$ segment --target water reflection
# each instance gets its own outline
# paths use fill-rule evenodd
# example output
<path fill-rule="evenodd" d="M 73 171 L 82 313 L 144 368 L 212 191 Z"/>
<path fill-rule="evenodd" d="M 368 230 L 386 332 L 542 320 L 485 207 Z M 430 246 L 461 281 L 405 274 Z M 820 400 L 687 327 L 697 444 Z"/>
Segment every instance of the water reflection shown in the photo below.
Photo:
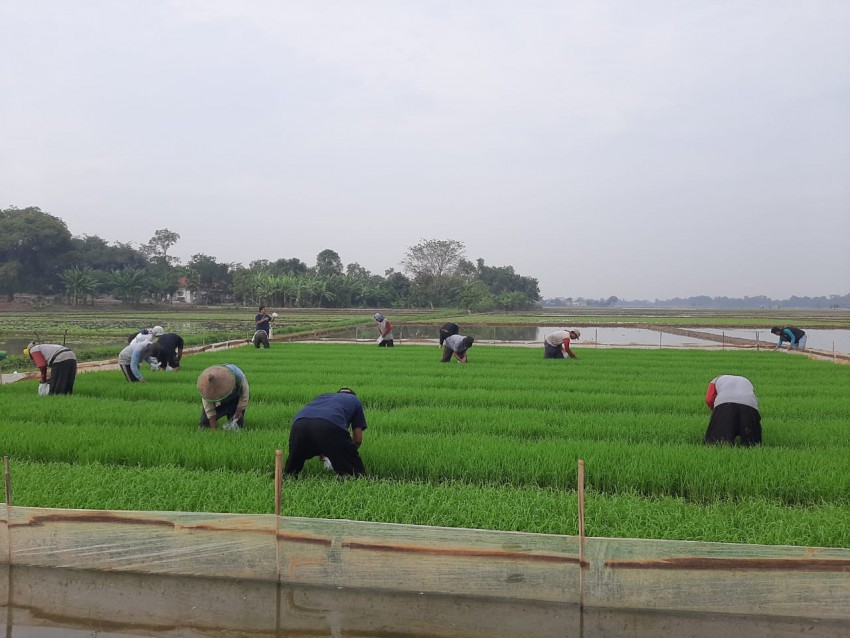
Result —
<path fill-rule="evenodd" d="M 8 595 L 0 609 L 8 638 L 81 637 L 125 638 L 144 636 L 168 636 L 172 638 L 283 636 L 298 638 L 322 636 L 379 636 L 398 638 L 429 636 L 477 638 L 544 638 L 569 635 L 581 638 L 608 636 L 746 636 L 750 638 L 771 638 L 803 634 L 812 638 L 847 635 L 848 623 L 840 620 L 621 610 L 577 606 L 563 603 L 338 588 L 278 586 L 274 583 L 245 580 L 211 579 L 6 566 L 2 571 Z"/>
<path fill-rule="evenodd" d="M 850 330 L 842 329 L 811 329 L 803 328 L 807 336 L 807 348 L 831 352 L 834 346 L 836 353 L 850 354 Z M 722 334 L 726 336 L 748 339 L 765 343 L 772 347 L 778 342 L 778 337 L 772 334 L 769 329 L 728 329 L 706 328 L 693 328 L 694 331 L 704 332 L 717 335 Z"/>
<path fill-rule="evenodd" d="M 577 345 L 586 344 L 609 346 L 627 345 L 644 347 L 659 346 L 666 347 L 717 346 L 716 342 L 696 337 L 670 334 L 660 330 L 620 327 L 580 327 L 582 336 Z M 546 335 L 568 327 L 511 326 L 477 325 L 461 325 L 461 334 L 473 336 L 478 342 L 501 341 L 524 343 L 541 343 Z M 427 339 L 438 340 L 438 327 L 433 325 L 406 325 L 393 327 L 394 333 L 398 340 L 408 339 L 413 340 Z M 373 332 L 361 328 L 352 328 L 328 334 L 328 339 L 371 339 Z"/>

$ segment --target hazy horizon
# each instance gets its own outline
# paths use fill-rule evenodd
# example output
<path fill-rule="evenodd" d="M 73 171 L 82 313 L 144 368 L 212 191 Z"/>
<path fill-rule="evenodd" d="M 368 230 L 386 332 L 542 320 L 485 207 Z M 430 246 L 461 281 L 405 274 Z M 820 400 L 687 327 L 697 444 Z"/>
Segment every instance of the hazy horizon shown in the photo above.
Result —
<path fill-rule="evenodd" d="M 791 298 L 848 294 L 850 282 L 850 4 L 839 0 L 688 3 L 654 0 L 491 2 L 472 0 L 402 3 L 385 1 L 157 0 L 142 2 L 33 0 L 0 5 L 0 123 L 0 208 L 36 206 L 64 220 L 73 234 L 144 245 L 157 229 L 167 228 L 182 235 L 172 252 L 184 261 L 201 252 L 227 264 L 295 257 L 312 266 L 318 253 L 328 248 L 378 274 L 399 266 L 407 248 L 427 238 L 463 240 L 468 257 L 539 279 L 542 297 L 664 299 L 706 296 Z"/>

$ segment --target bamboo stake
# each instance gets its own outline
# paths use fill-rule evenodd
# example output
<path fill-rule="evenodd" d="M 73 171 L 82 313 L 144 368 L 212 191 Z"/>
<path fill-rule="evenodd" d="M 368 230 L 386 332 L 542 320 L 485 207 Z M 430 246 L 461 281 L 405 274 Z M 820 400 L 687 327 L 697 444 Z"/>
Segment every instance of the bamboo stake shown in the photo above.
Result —
<path fill-rule="evenodd" d="M 5 495 L 7 507 L 11 507 L 13 505 L 12 494 L 12 489 L 10 472 L 9 467 L 9 459 L 8 455 L 3 457 L 4 464 L 5 486 Z"/>
<path fill-rule="evenodd" d="M 281 511 L 282 481 L 282 462 L 283 452 L 280 450 L 276 450 L 275 455 L 275 515 L 279 518 Z"/>
<path fill-rule="evenodd" d="M 579 563 L 580 585 L 579 600 L 580 608 L 583 608 L 584 561 L 585 530 L 584 511 L 584 459 L 578 459 L 578 506 L 579 540 Z"/>

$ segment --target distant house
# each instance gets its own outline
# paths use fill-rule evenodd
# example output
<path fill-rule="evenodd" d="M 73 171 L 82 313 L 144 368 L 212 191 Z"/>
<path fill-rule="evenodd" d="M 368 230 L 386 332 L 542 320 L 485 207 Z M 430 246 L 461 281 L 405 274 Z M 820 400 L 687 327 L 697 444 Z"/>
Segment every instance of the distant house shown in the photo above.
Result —
<path fill-rule="evenodd" d="M 192 292 L 188 287 L 188 281 L 186 277 L 180 277 L 177 282 L 177 289 L 174 295 L 174 299 L 175 301 L 189 304 L 194 303 L 194 296 Z"/>

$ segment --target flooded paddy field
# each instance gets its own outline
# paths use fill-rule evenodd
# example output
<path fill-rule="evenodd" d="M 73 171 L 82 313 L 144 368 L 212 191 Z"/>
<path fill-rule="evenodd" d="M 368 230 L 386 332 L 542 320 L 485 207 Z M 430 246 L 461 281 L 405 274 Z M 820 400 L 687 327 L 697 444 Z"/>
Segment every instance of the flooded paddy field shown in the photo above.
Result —
<path fill-rule="evenodd" d="M 600 347 L 685 348 L 706 349 L 729 347 L 752 347 L 773 348 L 778 340 L 766 329 L 696 327 L 685 329 L 670 326 L 644 327 L 604 326 L 585 326 L 570 323 L 569 327 L 579 327 L 582 337 L 573 345 L 577 347 L 586 346 Z M 566 327 L 540 326 L 509 326 L 501 325 L 470 324 L 461 326 L 461 334 L 473 336 L 480 343 L 509 343 L 519 345 L 540 345 L 546 335 Z M 805 332 L 808 336 L 807 348 L 828 352 L 850 354 L 850 329 L 812 329 Z M 396 341 L 438 340 L 438 325 L 404 324 L 393 328 Z M 372 341 L 373 330 L 358 326 L 328 333 L 318 338 L 329 340 L 341 340 Z"/>

